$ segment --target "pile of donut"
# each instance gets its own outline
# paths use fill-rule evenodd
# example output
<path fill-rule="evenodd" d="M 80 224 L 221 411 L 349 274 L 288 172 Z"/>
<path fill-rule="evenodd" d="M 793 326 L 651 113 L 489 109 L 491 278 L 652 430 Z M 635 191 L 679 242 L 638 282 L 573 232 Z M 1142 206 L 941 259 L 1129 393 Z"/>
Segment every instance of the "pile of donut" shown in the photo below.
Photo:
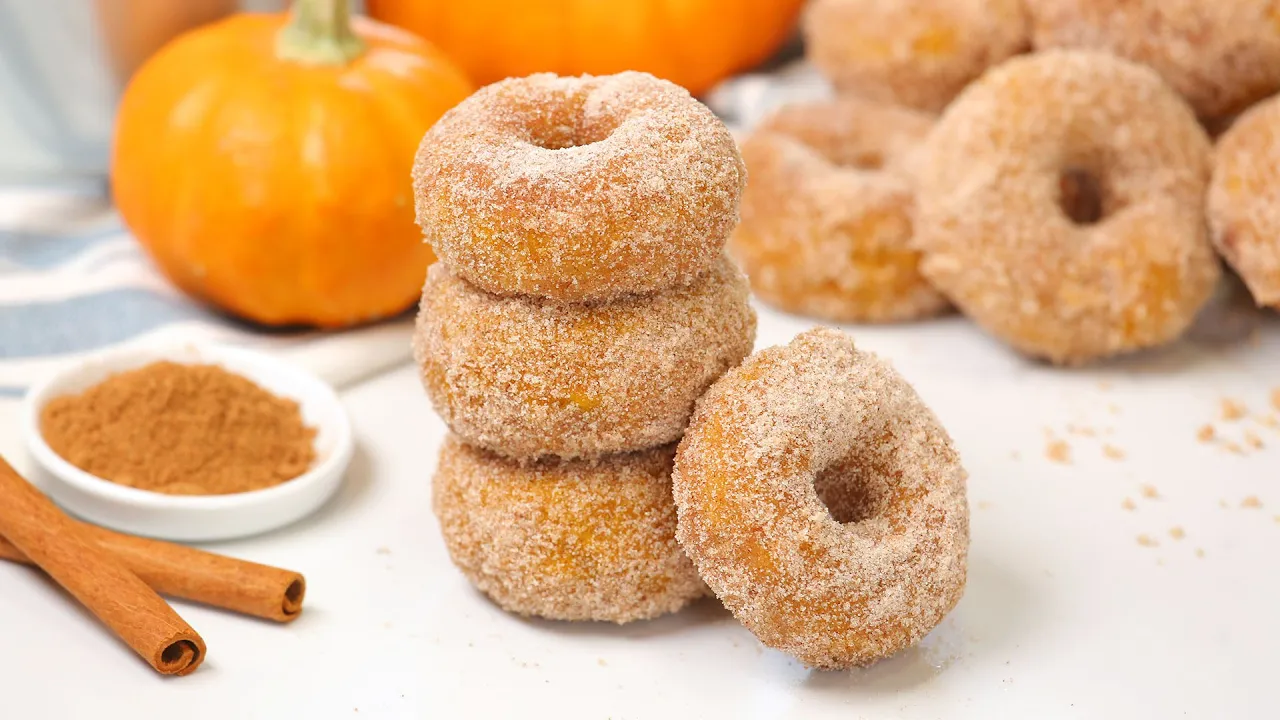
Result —
<path fill-rule="evenodd" d="M 756 324 L 745 279 L 723 250 L 738 219 L 746 172 L 734 140 L 722 123 L 684 90 L 646 74 L 626 73 L 607 77 L 537 75 L 490 84 L 449 112 L 425 135 L 414 164 L 416 218 L 440 259 L 426 279 L 413 345 L 425 389 L 452 433 L 444 442 L 433 483 L 433 504 L 450 557 L 473 584 L 508 612 L 560 620 L 634 621 L 674 612 L 711 591 L 764 642 L 816 667 L 849 667 L 883 658 L 921 639 L 956 604 L 964 588 L 969 535 L 964 471 L 945 431 L 909 385 L 888 366 L 834 330 L 817 330 L 751 356 Z"/>
<path fill-rule="evenodd" d="M 1215 249 L 1239 274 L 1260 306 L 1280 307 L 1280 98 L 1266 99 L 1280 90 L 1280 6 L 1268 0 L 812 0 L 803 22 L 809 58 L 837 90 L 836 99 L 779 108 L 745 140 L 741 149 L 751 176 L 731 248 L 761 299 L 784 310 L 835 321 L 884 322 L 926 318 L 955 306 L 995 336 L 1025 354 L 1061 364 L 1077 364 L 1171 342 L 1183 334 L 1212 294 L 1222 273 Z"/>

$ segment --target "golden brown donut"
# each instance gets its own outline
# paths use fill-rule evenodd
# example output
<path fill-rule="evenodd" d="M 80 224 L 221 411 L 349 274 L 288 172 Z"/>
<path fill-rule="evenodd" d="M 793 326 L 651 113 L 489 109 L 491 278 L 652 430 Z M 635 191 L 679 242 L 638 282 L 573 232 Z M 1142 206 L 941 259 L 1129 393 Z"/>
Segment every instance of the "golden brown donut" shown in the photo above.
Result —
<path fill-rule="evenodd" d="M 1021 0 L 812 0 L 803 20 L 809 58 L 841 92 L 938 113 L 969 83 L 989 67 L 1028 49 L 1030 30 Z"/>
<path fill-rule="evenodd" d="M 548 460 L 523 465 L 466 445 L 451 435 L 443 446 L 433 484 L 433 505 L 450 556 L 471 582 L 504 609 L 516 613 L 561 620 L 597 620 L 623 623 L 675 612 L 707 590 L 675 539 L 676 516 L 669 485 L 673 446 L 593 460 Z"/>
<path fill-rule="evenodd" d="M 916 242 L 925 254 L 920 270 L 965 313 L 994 335 L 1025 353 L 1059 363 L 1075 364 L 1169 342 L 1181 336 L 1210 295 L 1222 272 L 1208 240 L 1203 209 L 1210 168 L 1210 143 L 1188 105 L 1149 68 L 1106 54 L 1086 51 L 1048 51 L 1011 60 L 986 74 L 957 99 L 939 121 L 929 141 L 917 191 Z M 1075 215 L 1079 207 L 1095 207 L 1094 216 Z M 1083 203 L 1082 192 L 1093 195 L 1095 202 Z"/>
<path fill-rule="evenodd" d="M 753 290 L 763 300 L 786 311 L 839 322 L 890 322 L 923 318 L 941 313 L 949 304 L 918 272 L 919 254 L 910 244 L 913 232 L 914 190 L 912 168 L 918 149 L 934 123 L 928 115 L 847 96 L 838 100 L 786 105 L 767 117 L 741 145 L 751 178 L 743 198 L 742 221 L 730 239 L 730 250 L 750 278 Z"/>
<path fill-rule="evenodd" d="M 815 330 L 799 335 L 790 345 L 760 351 L 716 383 L 701 401 L 676 457 L 673 485 L 679 520 L 677 536 L 705 581 L 733 614 L 766 645 L 788 652 L 812 667 L 837 668 L 864 665 L 885 658 L 917 642 L 957 604 L 965 584 L 969 538 L 965 472 L 946 432 L 907 382 L 876 356 L 856 350 L 851 339 L 835 330 Z"/>
<path fill-rule="evenodd" d="M 544 456 L 585 457 L 638 450 L 679 440 L 697 398 L 719 376 L 746 356 L 753 347 L 756 317 L 748 302 L 748 286 L 740 272 L 723 256 L 694 285 L 601 305 L 558 305 L 523 297 L 503 298 L 490 295 L 455 276 L 440 262 L 428 272 L 413 345 L 425 388 L 443 420 L 465 440 L 515 459 Z"/>
<path fill-rule="evenodd" d="M 715 261 L 735 223 L 746 173 L 732 137 L 720 120 L 679 86 L 643 73 L 627 72 L 611 76 L 570 78 L 544 74 L 498 82 L 483 88 L 443 116 L 422 140 L 413 171 L 417 219 L 437 255 L 463 278 L 490 292 L 502 295 L 525 294 L 567 302 L 615 299 L 624 295 L 655 292 L 690 283 Z"/>
<path fill-rule="evenodd" d="M 1033 27 L 1034 44 L 1038 49 L 1055 48 L 1093 49 L 1110 52 L 1152 67 L 1186 98 L 1202 117 L 1214 120 L 1238 112 L 1280 89 L 1280 6 L 1273 0 L 1026 0 Z"/>
<path fill-rule="evenodd" d="M 1208 215 L 1213 239 L 1218 249 L 1243 280 L 1259 305 L 1280 309 L 1280 97 L 1257 105 L 1243 116 L 1219 140 L 1215 154 L 1215 167 L 1208 197 Z"/>

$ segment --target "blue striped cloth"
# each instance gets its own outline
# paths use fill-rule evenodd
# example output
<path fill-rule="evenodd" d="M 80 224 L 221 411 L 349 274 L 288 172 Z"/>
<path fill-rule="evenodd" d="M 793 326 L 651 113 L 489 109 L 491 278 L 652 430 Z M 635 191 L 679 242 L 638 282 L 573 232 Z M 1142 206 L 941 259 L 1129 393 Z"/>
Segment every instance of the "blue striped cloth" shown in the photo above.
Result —
<path fill-rule="evenodd" d="M 204 341 L 253 346 L 284 354 L 340 386 L 409 359 L 409 321 L 403 319 L 344 333 L 278 332 L 250 326 L 225 316 L 183 295 L 162 277 L 113 212 L 107 209 L 53 231 L 0 229 L 0 398 L 20 396 L 31 384 L 89 353 L 118 346 Z"/>

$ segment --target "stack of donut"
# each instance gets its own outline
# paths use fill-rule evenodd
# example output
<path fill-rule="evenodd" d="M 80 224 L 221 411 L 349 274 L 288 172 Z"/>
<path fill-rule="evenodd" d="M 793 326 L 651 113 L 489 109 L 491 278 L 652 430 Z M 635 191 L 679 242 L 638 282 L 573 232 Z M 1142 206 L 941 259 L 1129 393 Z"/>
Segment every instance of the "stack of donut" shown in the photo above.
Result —
<path fill-rule="evenodd" d="M 425 389 L 452 433 L 444 444 L 433 486 L 434 507 L 452 560 L 475 585 L 506 611 L 554 619 L 626 622 L 674 612 L 708 590 L 678 543 L 671 477 L 674 454 L 697 400 L 718 377 L 741 362 L 753 346 L 756 320 L 745 279 L 723 253 L 725 241 L 737 221 L 746 173 L 733 139 L 721 122 L 682 89 L 643 73 L 625 73 L 616 76 L 569 78 L 541 75 L 490 84 L 445 115 L 422 140 L 413 172 L 417 219 L 438 257 L 425 283 L 414 343 Z"/>
<path fill-rule="evenodd" d="M 809 58 L 836 89 L 836 99 L 779 109 L 744 141 L 742 151 L 752 178 L 730 247 L 762 299 L 782 309 L 835 321 L 878 322 L 928 317 L 954 305 L 992 334 L 1026 354 L 1061 364 L 1077 364 L 1167 343 L 1181 336 L 1213 292 L 1222 271 L 1214 246 L 1242 277 L 1260 305 L 1280 306 L 1280 100 L 1263 101 L 1280 89 L 1280 13 L 1272 0 L 813 0 L 804 23 Z M 1215 152 L 1209 137 L 1226 129 Z"/>

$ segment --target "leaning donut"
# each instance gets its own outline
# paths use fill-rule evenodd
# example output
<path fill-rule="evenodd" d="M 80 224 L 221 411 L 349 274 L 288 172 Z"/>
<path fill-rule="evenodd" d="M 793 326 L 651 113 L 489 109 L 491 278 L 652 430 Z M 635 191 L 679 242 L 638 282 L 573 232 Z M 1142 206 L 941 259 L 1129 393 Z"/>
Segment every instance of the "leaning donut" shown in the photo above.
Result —
<path fill-rule="evenodd" d="M 966 475 L 947 434 L 913 389 L 883 361 L 856 349 L 848 337 L 834 330 L 814 330 L 798 336 L 790 345 L 758 352 L 715 384 L 702 400 L 677 453 L 673 484 L 679 519 L 678 538 L 701 575 L 729 610 L 766 645 L 788 652 L 812 667 L 839 668 L 868 664 L 912 645 L 937 625 L 958 601 L 964 589 L 969 538 Z"/>
<path fill-rule="evenodd" d="M 742 152 L 752 178 L 743 197 L 742 219 L 728 246 L 750 279 L 753 290 L 761 299 L 786 311 L 839 322 L 889 322 L 916 319 L 938 314 L 950 305 L 918 272 L 919 252 L 912 246 L 914 199 L 912 164 L 934 121 L 928 115 L 846 96 L 837 100 L 787 105 L 766 118 L 743 143 Z"/>
<path fill-rule="evenodd" d="M 596 620 L 623 623 L 675 612 L 707 590 L 675 539 L 676 516 L 670 489 L 672 446 L 626 455 L 587 461 L 546 460 L 527 465 L 509 461 L 451 438 L 444 443 L 433 485 L 433 504 L 450 557 L 469 579 L 501 607 L 515 613 L 561 620 Z"/>
<path fill-rule="evenodd" d="M 525 297 L 501 298 L 482 291 L 454 275 L 440 262 L 428 271 L 413 345 L 426 390 L 444 421 L 467 441 L 513 458 L 529 459 L 543 456 L 586 457 L 643 449 L 679 440 L 696 400 L 714 380 L 748 354 L 753 346 L 756 318 L 749 304 L 747 281 L 728 259 L 723 256 L 693 285 L 600 305 L 553 304 Z"/>
<path fill-rule="evenodd" d="M 1106 54 L 1082 51 L 1048 51 L 1010 61 L 986 74 L 949 107 L 930 137 L 917 190 L 916 241 L 924 254 L 920 270 L 963 311 L 990 332 L 1025 353 L 1060 363 L 1078 363 L 1166 343 L 1180 336 L 1209 297 L 1221 272 L 1205 229 L 1204 198 L 1210 170 L 1211 144 L 1189 107 L 1152 70 Z M 1075 215 L 1081 208 L 1094 208 L 1097 215 Z"/>
<path fill-rule="evenodd" d="M 1219 140 L 1215 153 L 1215 168 L 1208 198 L 1208 214 L 1214 242 L 1219 250 L 1244 281 L 1259 305 L 1280 309 L 1280 97 L 1257 105 L 1240 118 Z"/>
<path fill-rule="evenodd" d="M 940 112 L 966 85 L 991 66 L 1028 49 L 1030 30 L 1021 0 L 813 0 L 806 12 L 803 23 L 810 59 L 842 92 L 931 112 Z"/>
<path fill-rule="evenodd" d="M 1036 48 L 1071 48 L 1107 51 L 1151 67 L 1188 100 L 1202 118 L 1214 121 L 1239 112 L 1280 89 L 1280 10 L 1272 0 L 1027 0 Z"/>
<path fill-rule="evenodd" d="M 736 221 L 746 173 L 732 137 L 720 120 L 678 86 L 643 73 L 627 72 L 615 76 L 567 78 L 546 74 L 502 81 L 485 87 L 444 115 L 424 137 L 415 161 L 414 179 L 417 219 L 437 255 L 467 281 L 499 295 L 523 294 L 570 302 L 614 299 L 624 295 L 659 291 L 691 282 L 715 261 Z"/>

